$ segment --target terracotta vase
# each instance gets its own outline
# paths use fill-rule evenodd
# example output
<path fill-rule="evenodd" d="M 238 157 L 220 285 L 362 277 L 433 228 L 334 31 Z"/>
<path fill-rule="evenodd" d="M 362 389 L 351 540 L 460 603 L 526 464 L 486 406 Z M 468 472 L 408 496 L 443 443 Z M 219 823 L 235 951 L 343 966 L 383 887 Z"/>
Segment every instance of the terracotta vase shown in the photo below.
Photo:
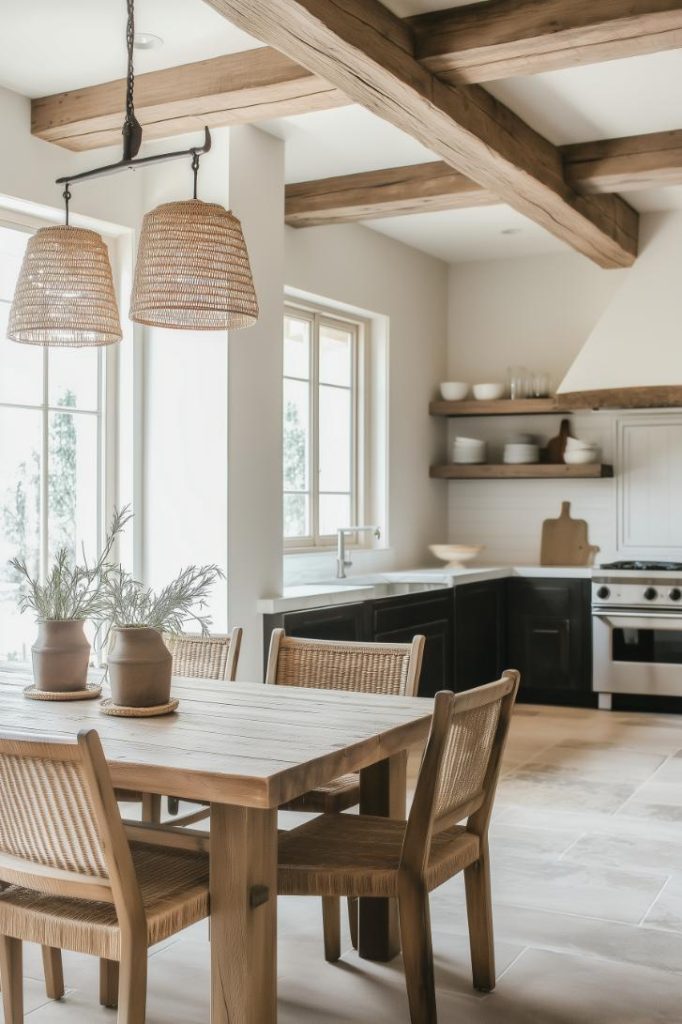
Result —
<path fill-rule="evenodd" d="M 108 657 L 109 678 L 113 703 L 127 707 L 149 707 L 166 704 L 170 698 L 172 667 L 172 657 L 159 631 L 149 627 L 118 627 L 112 633 L 113 640 Z"/>
<path fill-rule="evenodd" d="M 91 646 L 84 633 L 84 620 L 46 620 L 38 622 L 38 636 L 32 648 L 32 658 L 35 687 L 40 690 L 55 692 L 85 690 L 87 683 L 87 676 Z"/>

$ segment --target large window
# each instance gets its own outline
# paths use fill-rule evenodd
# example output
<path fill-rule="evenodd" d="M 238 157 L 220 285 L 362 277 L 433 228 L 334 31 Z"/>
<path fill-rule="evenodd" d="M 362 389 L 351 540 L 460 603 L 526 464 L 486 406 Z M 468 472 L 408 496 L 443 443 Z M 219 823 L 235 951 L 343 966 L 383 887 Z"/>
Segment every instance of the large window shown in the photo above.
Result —
<path fill-rule="evenodd" d="M 284 481 L 284 536 L 287 547 L 329 546 L 337 529 L 357 524 L 362 515 L 362 469 L 361 460 L 363 425 L 361 390 L 363 355 L 363 324 L 340 317 L 333 312 L 300 308 L 287 305 L 284 319 L 283 469 Z"/>
<path fill-rule="evenodd" d="M 16 583 L 6 561 L 15 554 L 25 558 L 33 572 L 43 576 L 57 548 L 66 545 L 75 558 L 84 549 L 89 556 L 96 552 L 100 541 L 102 477 L 102 397 L 103 355 L 100 349 L 45 348 L 14 343 L 6 338 L 9 309 L 28 236 L 21 228 L 0 223 L 0 660 L 27 660 L 36 629 L 30 615 L 20 616 L 16 608 Z"/>

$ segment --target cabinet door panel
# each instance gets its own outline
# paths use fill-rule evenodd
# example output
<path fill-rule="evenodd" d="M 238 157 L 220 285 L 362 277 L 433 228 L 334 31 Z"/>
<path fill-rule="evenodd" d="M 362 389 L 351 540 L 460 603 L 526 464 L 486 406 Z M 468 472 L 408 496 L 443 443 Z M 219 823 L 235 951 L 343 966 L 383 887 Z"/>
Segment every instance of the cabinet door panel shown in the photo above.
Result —
<path fill-rule="evenodd" d="M 440 690 L 452 689 L 451 652 L 452 644 L 452 629 L 450 620 L 443 620 L 431 623 L 422 623 L 411 628 L 376 634 L 372 639 L 376 642 L 395 643 L 409 643 L 417 633 L 425 636 L 424 654 L 418 692 L 418 696 L 431 697 Z"/>
<path fill-rule="evenodd" d="M 498 678 L 506 666 L 505 641 L 505 580 L 495 580 L 460 585 L 454 590 L 455 642 L 455 689 L 459 691 L 488 683 Z"/>
<path fill-rule="evenodd" d="M 366 638 L 375 642 L 410 642 L 415 635 L 422 634 L 426 639 L 419 689 L 420 696 L 431 696 L 442 689 L 453 689 L 453 628 L 452 593 L 450 589 L 381 599 L 366 603 Z"/>

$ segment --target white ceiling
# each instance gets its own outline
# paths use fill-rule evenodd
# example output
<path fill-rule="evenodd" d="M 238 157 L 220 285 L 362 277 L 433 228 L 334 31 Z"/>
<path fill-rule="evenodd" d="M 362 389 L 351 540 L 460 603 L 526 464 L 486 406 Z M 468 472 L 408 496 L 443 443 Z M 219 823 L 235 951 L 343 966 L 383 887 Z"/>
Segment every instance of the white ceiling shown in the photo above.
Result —
<path fill-rule="evenodd" d="M 489 84 L 492 92 L 556 145 L 682 127 L 682 50 L 650 55 Z M 3 0 L 0 29 L 0 85 L 28 96 L 39 96 L 122 77 L 125 71 L 125 0 L 25 0 L 21 3 Z M 357 106 L 267 122 L 263 127 L 286 140 L 286 176 L 290 182 L 426 161 L 435 157 L 409 136 Z M 566 246 L 505 206 L 369 221 L 368 226 L 448 261 L 525 255 L 530 253 L 566 251 Z M 135 64 L 138 73 L 256 47 L 261 44 L 234 27 L 201 0 L 136 0 L 136 28 L 160 36 L 165 44 L 158 50 L 136 51 Z M 643 211 L 682 207 L 682 187 L 634 193 L 626 198 Z M 465 4 L 471 0 L 384 0 L 395 13 L 404 16 Z M 506 229 L 521 229 L 515 234 L 502 234 Z"/>
<path fill-rule="evenodd" d="M 1 4 L 0 51 L 0 85 L 26 96 L 37 97 L 125 77 L 126 71 L 125 29 L 126 25 L 126 0 L 4 0 Z M 236 28 L 201 0 L 135 0 L 135 31 L 159 35 L 165 43 L 157 50 L 135 51 L 135 72 L 142 73 L 232 52 L 253 48 L 261 44 Z"/>

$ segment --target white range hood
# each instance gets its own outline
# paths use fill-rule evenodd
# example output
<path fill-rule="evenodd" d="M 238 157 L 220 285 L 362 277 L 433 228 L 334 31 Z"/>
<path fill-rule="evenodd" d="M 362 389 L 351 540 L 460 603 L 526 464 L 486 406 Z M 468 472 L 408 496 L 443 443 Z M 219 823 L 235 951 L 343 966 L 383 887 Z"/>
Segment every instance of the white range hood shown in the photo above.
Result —
<path fill-rule="evenodd" d="M 682 405 L 682 213 L 650 214 L 641 220 L 640 254 L 621 287 L 581 349 L 560 385 L 556 394 L 572 408 L 619 408 Z"/>

